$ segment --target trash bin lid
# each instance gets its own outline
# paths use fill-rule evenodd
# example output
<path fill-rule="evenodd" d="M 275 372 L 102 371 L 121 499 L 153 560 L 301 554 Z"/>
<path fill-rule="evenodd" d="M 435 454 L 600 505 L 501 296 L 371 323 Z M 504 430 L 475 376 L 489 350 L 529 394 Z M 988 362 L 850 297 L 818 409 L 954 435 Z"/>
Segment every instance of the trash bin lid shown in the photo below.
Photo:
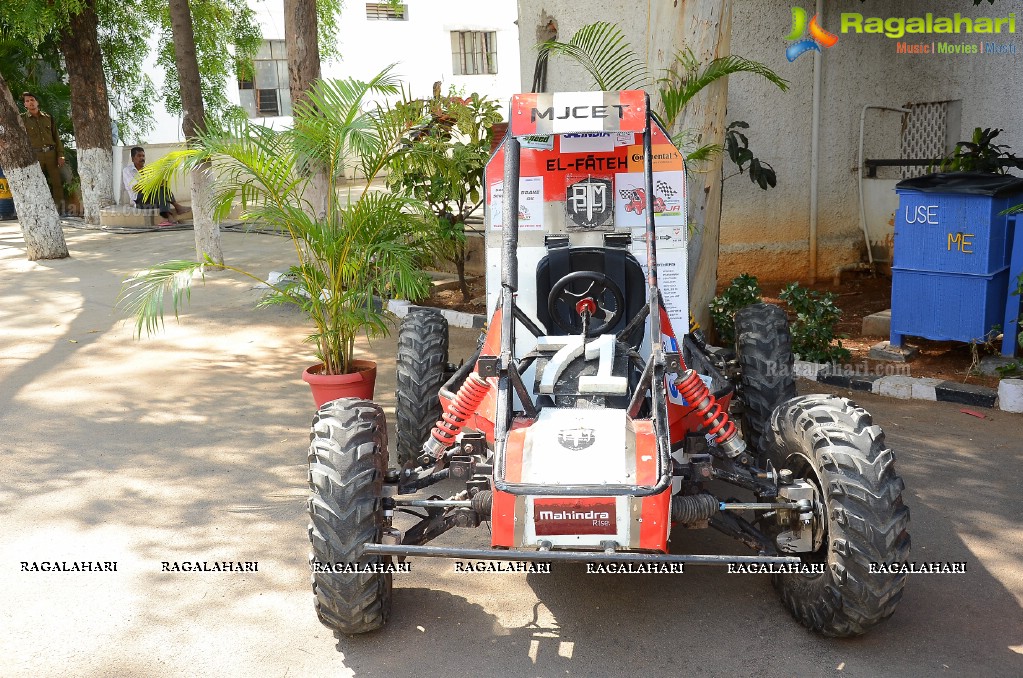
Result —
<path fill-rule="evenodd" d="M 933 193 L 999 196 L 1023 193 L 1023 178 L 1010 175 L 976 172 L 950 172 L 948 173 L 933 173 L 901 181 L 896 185 L 896 189 Z"/>

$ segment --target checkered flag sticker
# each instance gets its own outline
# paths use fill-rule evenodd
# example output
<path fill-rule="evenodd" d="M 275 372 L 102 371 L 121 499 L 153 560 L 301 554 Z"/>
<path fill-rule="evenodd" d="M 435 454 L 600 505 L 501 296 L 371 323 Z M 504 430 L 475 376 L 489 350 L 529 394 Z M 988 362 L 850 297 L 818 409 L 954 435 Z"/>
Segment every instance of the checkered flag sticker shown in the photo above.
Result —
<path fill-rule="evenodd" d="M 656 183 L 656 192 L 666 199 L 674 198 L 677 193 L 676 189 L 666 182 L 662 180 L 658 180 Z"/>
<path fill-rule="evenodd" d="M 638 200 L 638 195 L 635 189 L 619 189 L 620 197 L 624 200 L 631 201 Z"/>

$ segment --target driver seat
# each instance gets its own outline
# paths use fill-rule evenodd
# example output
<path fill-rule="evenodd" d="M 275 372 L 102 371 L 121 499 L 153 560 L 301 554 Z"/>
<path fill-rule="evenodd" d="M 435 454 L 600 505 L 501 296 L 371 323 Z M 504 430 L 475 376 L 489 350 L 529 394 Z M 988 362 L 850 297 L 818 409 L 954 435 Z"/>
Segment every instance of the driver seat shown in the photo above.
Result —
<path fill-rule="evenodd" d="M 625 311 L 615 325 L 607 329 L 606 333 L 617 333 L 623 330 L 629 321 L 642 309 L 646 302 L 645 277 L 641 266 L 631 252 L 621 247 L 576 247 L 561 246 L 548 248 L 548 253 L 539 263 L 537 269 L 537 318 L 552 336 L 564 333 L 554 321 L 548 310 L 548 299 L 555 284 L 566 275 L 579 271 L 593 271 L 603 273 L 621 290 L 625 303 Z M 555 308 L 563 324 L 574 324 L 574 309 L 570 310 L 562 303 Z M 637 330 L 638 337 L 625 337 L 626 342 L 634 345 L 642 336 L 643 329 L 642 324 Z M 578 282 L 568 286 L 570 290 L 579 293 L 583 292 L 585 283 Z M 613 304 L 613 296 L 605 291 L 603 303 Z"/>

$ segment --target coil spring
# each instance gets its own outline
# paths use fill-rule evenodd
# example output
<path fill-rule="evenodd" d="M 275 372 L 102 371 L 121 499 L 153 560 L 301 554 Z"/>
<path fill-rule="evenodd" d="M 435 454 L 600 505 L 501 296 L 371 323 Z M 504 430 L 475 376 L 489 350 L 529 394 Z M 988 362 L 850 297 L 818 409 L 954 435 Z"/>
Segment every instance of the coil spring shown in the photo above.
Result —
<path fill-rule="evenodd" d="M 457 435 L 467 423 L 469 417 L 475 412 L 490 389 L 490 384 L 475 372 L 472 372 L 460 388 L 433 429 L 431 435 L 438 442 L 443 445 L 445 449 L 455 444 Z"/>
<path fill-rule="evenodd" d="M 718 443 L 722 443 L 735 435 L 736 427 L 703 381 L 695 371 L 690 369 L 685 372 L 683 378 L 675 384 L 681 395 L 689 405 L 690 411 L 695 412 L 707 434 L 715 436 Z"/>

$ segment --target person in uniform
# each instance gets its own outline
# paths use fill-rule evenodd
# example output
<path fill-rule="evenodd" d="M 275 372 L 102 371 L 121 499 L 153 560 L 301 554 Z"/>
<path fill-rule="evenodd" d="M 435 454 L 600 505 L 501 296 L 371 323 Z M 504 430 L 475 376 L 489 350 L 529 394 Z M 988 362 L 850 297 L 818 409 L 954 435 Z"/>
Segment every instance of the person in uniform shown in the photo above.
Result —
<path fill-rule="evenodd" d="M 29 140 L 49 184 L 53 201 L 59 214 L 63 215 L 65 211 L 63 185 L 60 169 L 65 163 L 63 146 L 53 117 L 40 110 L 38 100 L 32 92 L 24 92 L 22 96 L 26 111 L 22 116 Z"/>

